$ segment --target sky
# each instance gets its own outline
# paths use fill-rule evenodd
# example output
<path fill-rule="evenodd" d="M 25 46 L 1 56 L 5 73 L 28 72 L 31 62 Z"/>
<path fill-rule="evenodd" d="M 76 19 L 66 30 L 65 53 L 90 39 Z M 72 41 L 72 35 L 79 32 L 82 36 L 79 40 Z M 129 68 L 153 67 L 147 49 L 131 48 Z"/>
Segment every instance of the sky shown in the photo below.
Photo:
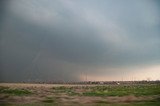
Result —
<path fill-rule="evenodd" d="M 34 81 L 98 81 L 133 80 L 144 80 L 148 79 L 153 80 L 160 80 L 160 0 L 1 0 L 0 3 L 0 82 L 11 82 Z"/>

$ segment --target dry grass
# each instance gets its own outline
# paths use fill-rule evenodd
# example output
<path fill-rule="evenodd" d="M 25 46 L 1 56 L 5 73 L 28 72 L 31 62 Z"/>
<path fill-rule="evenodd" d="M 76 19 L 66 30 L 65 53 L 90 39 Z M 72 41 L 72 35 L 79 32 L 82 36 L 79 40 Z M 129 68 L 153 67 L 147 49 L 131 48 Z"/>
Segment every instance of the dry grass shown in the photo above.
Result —
<path fill-rule="evenodd" d="M 151 103 L 151 105 L 156 104 L 160 104 L 159 100 L 160 96 L 159 94 L 157 95 L 146 95 L 148 96 L 143 95 L 139 96 L 131 95 L 117 96 L 119 95 L 109 96 L 105 96 L 91 95 L 93 96 L 88 95 L 84 95 L 85 92 L 93 92 L 91 91 L 98 92 L 105 90 L 104 91 L 107 89 L 103 86 L 89 85 L 72 85 L 52 84 L 32 84 L 14 83 L 0 83 L 0 88 L 5 89 L 14 89 L 27 91 L 32 92 L 31 94 L 27 95 L 12 95 L 9 93 L 1 92 L 0 95 L 0 105 L 7 105 L 11 104 L 13 105 L 28 106 L 37 105 L 41 104 L 42 106 L 48 104 L 46 105 L 53 106 L 73 106 L 71 105 L 75 106 L 79 105 L 80 106 L 90 106 L 94 105 L 97 106 L 101 105 L 112 106 L 117 105 L 115 106 L 120 106 L 124 104 L 127 106 L 137 105 L 137 103 L 139 103 L 143 106 L 144 103 L 144 106 Z M 115 87 L 114 85 L 113 89 Z"/>

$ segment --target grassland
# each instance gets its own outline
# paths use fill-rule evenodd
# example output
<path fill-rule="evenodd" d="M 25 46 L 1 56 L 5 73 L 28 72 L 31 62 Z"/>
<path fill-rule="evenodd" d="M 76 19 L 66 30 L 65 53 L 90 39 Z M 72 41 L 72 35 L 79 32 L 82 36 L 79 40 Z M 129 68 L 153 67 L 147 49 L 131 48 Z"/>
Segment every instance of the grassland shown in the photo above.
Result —
<path fill-rule="evenodd" d="M 40 84 L 5 84 L 1 83 L 0 86 L 0 106 L 160 106 L 160 84 L 143 84 L 123 85 L 68 85 Z"/>
<path fill-rule="evenodd" d="M 8 87 L 2 87 L 4 86 L 0 87 L 0 94 L 6 94 L 18 96 L 27 95 L 31 94 L 32 93 L 28 90 L 24 89 L 12 89 Z"/>

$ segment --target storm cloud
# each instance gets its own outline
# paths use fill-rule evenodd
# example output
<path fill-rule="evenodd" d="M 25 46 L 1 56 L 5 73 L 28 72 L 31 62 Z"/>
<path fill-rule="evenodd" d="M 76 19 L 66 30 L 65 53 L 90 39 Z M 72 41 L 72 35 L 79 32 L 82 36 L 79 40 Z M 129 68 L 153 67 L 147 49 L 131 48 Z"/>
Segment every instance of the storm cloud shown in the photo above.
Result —
<path fill-rule="evenodd" d="M 76 81 L 83 80 L 86 75 L 88 76 L 88 80 L 120 80 L 123 76 L 127 81 L 131 77 L 135 77 L 140 80 L 149 77 L 155 80 L 160 78 L 160 11 L 160 2 L 157 0 L 140 0 L 129 1 L 123 0 L 119 1 L 113 0 L 54 0 L 3 0 L 1 1 L 0 20 L 0 81 L 3 82 L 36 81 Z"/>

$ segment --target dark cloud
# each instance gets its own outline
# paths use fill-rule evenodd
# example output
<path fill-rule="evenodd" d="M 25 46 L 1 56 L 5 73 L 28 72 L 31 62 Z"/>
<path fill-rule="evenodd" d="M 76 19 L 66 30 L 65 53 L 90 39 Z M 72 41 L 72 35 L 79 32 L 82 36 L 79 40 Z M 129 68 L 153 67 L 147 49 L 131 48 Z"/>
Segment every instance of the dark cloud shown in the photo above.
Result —
<path fill-rule="evenodd" d="M 115 3 L 115 1 L 103 1 L 99 2 L 95 1 L 74 1 L 70 0 L 68 1 L 62 0 L 62 1 L 36 0 L 20 1 L 16 0 L 6 2 L 2 1 L 3 6 L 0 12 L 2 16 L 0 20 L 1 25 L 0 28 L 0 68 L 1 66 L 0 75 L 0 81 L 16 81 L 14 82 L 22 81 L 37 80 L 41 81 L 58 80 L 80 80 L 80 74 L 84 74 L 89 73 L 95 76 L 95 75 L 104 76 L 104 75 L 112 77 L 116 79 L 121 73 L 135 73 L 129 69 L 138 66 L 147 66 L 160 64 L 160 51 L 159 47 L 160 43 L 159 28 L 160 28 L 159 9 L 157 1 L 144 1 L 122 2 Z"/>

